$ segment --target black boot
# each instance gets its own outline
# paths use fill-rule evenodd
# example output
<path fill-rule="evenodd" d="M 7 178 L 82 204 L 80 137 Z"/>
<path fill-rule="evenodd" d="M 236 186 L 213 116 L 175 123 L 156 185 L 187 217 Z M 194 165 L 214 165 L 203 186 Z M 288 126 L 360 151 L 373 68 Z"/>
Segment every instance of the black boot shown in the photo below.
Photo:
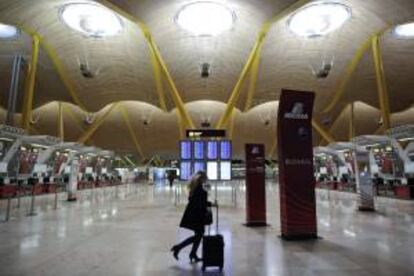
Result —
<path fill-rule="evenodd" d="M 180 249 L 177 245 L 174 245 L 171 249 L 170 251 L 173 252 L 173 256 L 178 262 L 179 258 L 178 255 L 180 251 L 181 247 Z"/>
<path fill-rule="evenodd" d="M 198 257 L 196 253 L 192 252 L 191 252 L 189 256 L 190 260 L 190 263 L 196 263 L 202 261 L 202 259 Z"/>

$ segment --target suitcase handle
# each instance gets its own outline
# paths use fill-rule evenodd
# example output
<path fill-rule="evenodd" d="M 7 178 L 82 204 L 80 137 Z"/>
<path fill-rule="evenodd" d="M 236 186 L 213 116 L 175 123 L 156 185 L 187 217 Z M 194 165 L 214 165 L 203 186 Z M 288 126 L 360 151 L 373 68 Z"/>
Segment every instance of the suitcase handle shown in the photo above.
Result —
<path fill-rule="evenodd" d="M 213 202 L 215 203 L 212 203 L 211 207 L 215 207 L 216 209 L 216 234 L 218 234 L 219 224 L 219 206 L 217 200 L 217 199 Z M 209 235 L 210 233 L 210 227 L 209 225 L 208 229 Z"/>

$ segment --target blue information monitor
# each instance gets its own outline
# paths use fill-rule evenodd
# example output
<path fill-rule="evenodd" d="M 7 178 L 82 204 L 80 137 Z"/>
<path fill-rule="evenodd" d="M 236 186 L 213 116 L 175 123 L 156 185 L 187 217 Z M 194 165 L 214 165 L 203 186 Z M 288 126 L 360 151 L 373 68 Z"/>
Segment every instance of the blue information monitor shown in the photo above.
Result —
<path fill-rule="evenodd" d="M 207 158 L 211 160 L 214 160 L 218 158 L 218 142 L 216 141 L 208 141 L 207 144 Z"/>
<path fill-rule="evenodd" d="M 181 159 L 183 159 L 187 160 L 191 159 L 192 155 L 191 146 L 191 141 L 180 141 L 180 155 Z"/>
<path fill-rule="evenodd" d="M 190 179 L 192 174 L 191 167 L 191 161 L 181 161 L 180 166 L 180 179 L 183 180 L 188 180 Z"/>
<path fill-rule="evenodd" d="M 203 161 L 195 161 L 194 164 L 194 173 L 199 172 L 197 171 L 202 171 L 206 172 L 206 163 Z"/>
<path fill-rule="evenodd" d="M 232 153 L 231 152 L 231 142 L 226 140 L 220 142 L 220 159 L 223 160 L 230 160 L 231 158 Z"/>
<path fill-rule="evenodd" d="M 204 141 L 195 141 L 194 144 L 194 159 L 199 160 L 203 160 L 205 156 L 204 143 Z"/>

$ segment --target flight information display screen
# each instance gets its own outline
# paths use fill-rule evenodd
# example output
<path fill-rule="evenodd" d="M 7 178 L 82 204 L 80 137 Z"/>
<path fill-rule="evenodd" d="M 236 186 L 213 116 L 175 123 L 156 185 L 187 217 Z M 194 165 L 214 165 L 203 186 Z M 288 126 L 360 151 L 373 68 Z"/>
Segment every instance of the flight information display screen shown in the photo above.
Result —
<path fill-rule="evenodd" d="M 204 141 L 195 141 L 194 144 L 194 159 L 200 159 L 198 160 L 204 159 Z"/>
<path fill-rule="evenodd" d="M 207 158 L 210 159 L 217 159 L 218 157 L 218 142 L 216 141 L 208 141 L 207 144 Z"/>
<path fill-rule="evenodd" d="M 220 159 L 225 160 L 230 160 L 231 158 L 231 142 L 229 141 L 221 141 L 220 144 Z"/>
<path fill-rule="evenodd" d="M 218 178 L 218 162 L 207 162 L 207 176 L 209 180 L 217 180 Z"/>
<path fill-rule="evenodd" d="M 181 141 L 180 144 L 180 153 L 181 159 L 191 159 L 192 154 L 191 147 L 191 141 Z"/>
<path fill-rule="evenodd" d="M 230 161 L 220 162 L 220 179 L 223 180 L 231 180 L 231 163 Z"/>
<path fill-rule="evenodd" d="M 180 179 L 183 180 L 189 180 L 192 174 L 191 167 L 191 162 L 189 161 L 182 161 L 180 164 Z"/>
<path fill-rule="evenodd" d="M 195 161 L 194 164 L 194 173 L 195 173 L 199 171 L 204 171 L 205 173 L 206 169 L 206 163 L 202 161 Z"/>

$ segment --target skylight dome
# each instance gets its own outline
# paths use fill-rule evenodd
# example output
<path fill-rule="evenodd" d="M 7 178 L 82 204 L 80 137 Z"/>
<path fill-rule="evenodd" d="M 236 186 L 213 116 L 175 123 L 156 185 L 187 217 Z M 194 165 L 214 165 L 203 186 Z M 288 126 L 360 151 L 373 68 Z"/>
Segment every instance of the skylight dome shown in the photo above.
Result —
<path fill-rule="evenodd" d="M 95 37 L 100 37 L 113 36 L 119 33 L 123 30 L 123 24 L 121 18 L 115 13 L 105 7 L 94 3 L 74 3 L 65 5 L 61 9 L 61 19 L 71 28 L 85 35 Z"/>
<path fill-rule="evenodd" d="M 396 27 L 394 31 L 396 35 L 400 36 L 401 37 L 414 38 L 414 22 L 411 23 L 403 24 Z"/>
<path fill-rule="evenodd" d="M 224 5 L 215 2 L 203 1 L 192 3 L 185 6 L 181 9 L 177 15 L 176 20 L 179 26 L 197 36 L 213 36 L 218 35 L 232 28 L 235 20 L 235 16 L 234 12 Z"/>
<path fill-rule="evenodd" d="M 330 2 L 318 2 L 313 4 L 308 5 L 294 13 L 289 19 L 288 24 L 289 29 L 298 36 L 309 37 L 315 37 L 327 35 L 341 27 L 344 23 L 350 19 L 351 15 L 351 9 L 343 4 Z"/>
<path fill-rule="evenodd" d="M 2 24 L 0 24 L 0 39 L 13 39 L 19 36 L 20 32 L 18 28 L 14 26 Z"/>

